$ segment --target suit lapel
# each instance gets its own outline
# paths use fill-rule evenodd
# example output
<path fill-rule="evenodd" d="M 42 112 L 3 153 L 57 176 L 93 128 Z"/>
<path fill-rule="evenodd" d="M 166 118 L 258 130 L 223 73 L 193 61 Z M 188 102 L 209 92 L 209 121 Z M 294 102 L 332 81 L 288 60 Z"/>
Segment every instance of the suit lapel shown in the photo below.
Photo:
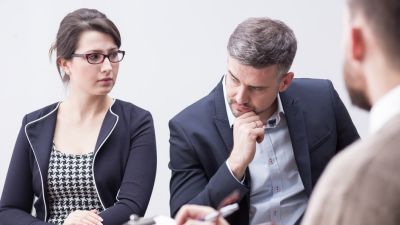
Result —
<path fill-rule="evenodd" d="M 304 186 L 307 194 L 310 195 L 312 190 L 311 171 L 310 159 L 309 152 L 309 148 L 307 140 L 307 136 L 305 124 L 303 114 L 299 105 L 298 100 L 294 98 L 287 93 L 283 92 L 280 95 L 285 114 L 287 121 L 289 131 L 294 153 L 295 158 L 298 169 Z"/>
<path fill-rule="evenodd" d="M 233 148 L 233 128 L 231 128 L 229 122 L 226 110 L 225 102 L 225 98 L 222 85 L 223 79 L 222 80 L 211 93 L 214 95 L 215 108 L 214 123 L 220 135 L 220 137 L 224 143 L 226 148 L 227 158 L 228 158 Z M 243 200 L 244 202 L 240 204 L 247 206 L 242 209 L 240 213 L 243 221 L 249 221 L 250 196 L 249 191 Z M 248 167 L 246 170 L 245 180 L 244 182 L 250 189 L 251 179 Z"/>
<path fill-rule="evenodd" d="M 222 80 L 213 91 L 214 96 L 215 108 L 214 123 L 225 145 L 228 156 L 229 155 L 233 147 L 233 131 L 229 124 L 229 123 L 226 110 L 224 92 L 223 94 Z"/>

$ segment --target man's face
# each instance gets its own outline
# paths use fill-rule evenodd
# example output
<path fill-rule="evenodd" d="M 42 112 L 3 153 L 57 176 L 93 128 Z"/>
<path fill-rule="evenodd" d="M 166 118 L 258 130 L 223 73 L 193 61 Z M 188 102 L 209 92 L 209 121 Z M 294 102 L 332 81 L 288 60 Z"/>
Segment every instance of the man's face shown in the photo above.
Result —
<path fill-rule="evenodd" d="M 238 117 L 247 112 L 252 111 L 261 116 L 262 119 L 266 120 L 276 109 L 276 98 L 279 91 L 287 90 L 281 86 L 281 82 L 282 82 L 278 75 L 278 65 L 273 65 L 265 68 L 257 69 L 251 66 L 241 64 L 235 59 L 229 56 L 228 61 L 228 71 L 226 77 L 226 85 L 227 99 L 231 110 L 234 116 Z"/>
<path fill-rule="evenodd" d="M 354 31 L 353 33 L 350 20 L 349 11 L 347 10 L 345 18 L 345 28 L 343 41 L 344 49 L 344 56 L 343 71 L 345 84 L 350 96 L 352 103 L 358 107 L 369 111 L 372 106 L 367 94 L 368 93 L 365 76 L 363 72 L 362 67 L 359 60 L 356 60 L 355 51 L 355 45 L 360 44 L 356 42 L 359 40 L 354 37 Z"/>

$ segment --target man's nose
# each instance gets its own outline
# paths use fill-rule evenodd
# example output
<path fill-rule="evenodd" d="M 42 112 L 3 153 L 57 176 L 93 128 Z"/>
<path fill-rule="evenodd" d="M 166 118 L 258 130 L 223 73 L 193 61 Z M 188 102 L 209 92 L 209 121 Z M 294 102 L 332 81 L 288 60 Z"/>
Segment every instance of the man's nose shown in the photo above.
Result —
<path fill-rule="evenodd" d="M 244 104 L 248 102 L 248 90 L 247 92 L 246 87 L 241 87 L 243 86 L 239 87 L 235 97 L 236 102 L 239 104 Z"/>

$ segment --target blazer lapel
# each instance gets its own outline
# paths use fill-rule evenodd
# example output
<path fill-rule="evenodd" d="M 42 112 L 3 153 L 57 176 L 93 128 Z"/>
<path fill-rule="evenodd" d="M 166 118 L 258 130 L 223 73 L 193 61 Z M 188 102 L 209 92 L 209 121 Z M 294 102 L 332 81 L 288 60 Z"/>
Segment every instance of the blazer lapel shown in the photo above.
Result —
<path fill-rule="evenodd" d="M 214 122 L 220 135 L 220 136 L 224 143 L 226 148 L 227 154 L 229 155 L 233 147 L 233 131 L 229 124 L 229 123 L 226 110 L 223 89 L 222 84 L 222 80 L 216 87 L 213 91 L 214 95 L 215 109 Z"/>
<path fill-rule="evenodd" d="M 47 185 L 46 185 L 49 161 L 54 135 L 54 132 L 57 118 L 57 114 L 59 102 L 52 111 L 36 120 L 31 122 L 26 125 L 25 129 L 26 135 L 39 165 L 40 172 L 43 180 L 43 185 L 46 190 Z"/>
<path fill-rule="evenodd" d="M 295 158 L 300 175 L 307 194 L 310 196 L 312 188 L 311 173 L 311 169 L 309 153 L 309 148 L 307 140 L 307 136 L 303 114 L 299 105 L 296 99 L 291 96 L 287 93 L 283 92 L 280 95 L 285 114 L 287 121 L 289 131 L 294 153 Z"/>
<path fill-rule="evenodd" d="M 116 126 L 119 119 L 118 115 L 115 114 L 112 110 L 112 105 L 108 111 L 107 112 L 102 124 L 97 141 L 96 140 L 95 153 L 96 155 L 97 153 L 101 147 L 105 142 L 111 134 Z M 116 104 L 115 103 L 116 99 L 113 104 Z"/>

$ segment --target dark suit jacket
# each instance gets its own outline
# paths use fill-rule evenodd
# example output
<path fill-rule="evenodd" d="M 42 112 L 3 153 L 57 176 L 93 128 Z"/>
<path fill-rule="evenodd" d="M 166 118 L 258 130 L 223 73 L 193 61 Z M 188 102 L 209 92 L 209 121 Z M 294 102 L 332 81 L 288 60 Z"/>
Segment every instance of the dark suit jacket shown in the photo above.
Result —
<path fill-rule="evenodd" d="M 100 200 L 105 210 L 98 214 L 104 219 L 103 224 L 121 224 L 129 220 L 130 214 L 144 215 L 150 198 L 154 182 L 156 170 L 156 148 L 153 121 L 150 113 L 130 103 L 115 99 L 114 103 L 106 114 L 97 141 L 94 154 L 93 175 Z M 0 203 L 0 225 L 6 225 L 49 224 L 45 222 L 48 216 L 49 199 L 47 193 L 47 180 L 49 160 L 57 117 L 58 104 L 54 104 L 24 116 L 22 126 L 15 145 Z M 34 196 L 38 197 L 35 206 L 37 217 L 30 216 Z"/>
<path fill-rule="evenodd" d="M 249 223 L 250 177 L 248 171 L 246 176 L 245 185 L 238 183 L 228 170 L 225 162 L 233 147 L 233 133 L 228 121 L 224 100 L 223 88 L 221 81 L 214 90 L 207 96 L 185 109 L 169 121 L 170 133 L 170 160 L 169 167 L 172 172 L 170 184 L 170 200 L 171 214 L 175 215 L 181 206 L 188 203 L 206 205 L 216 207 L 229 194 L 236 189 L 240 191 L 240 210 L 227 219 L 233 225 L 243 225 Z M 333 87 L 331 82 L 327 80 L 305 79 L 294 79 L 288 90 L 280 94 L 281 99 L 287 121 L 295 158 L 306 193 L 310 195 L 315 184 L 328 162 L 336 153 L 360 137 L 359 136 L 345 107 Z"/>

